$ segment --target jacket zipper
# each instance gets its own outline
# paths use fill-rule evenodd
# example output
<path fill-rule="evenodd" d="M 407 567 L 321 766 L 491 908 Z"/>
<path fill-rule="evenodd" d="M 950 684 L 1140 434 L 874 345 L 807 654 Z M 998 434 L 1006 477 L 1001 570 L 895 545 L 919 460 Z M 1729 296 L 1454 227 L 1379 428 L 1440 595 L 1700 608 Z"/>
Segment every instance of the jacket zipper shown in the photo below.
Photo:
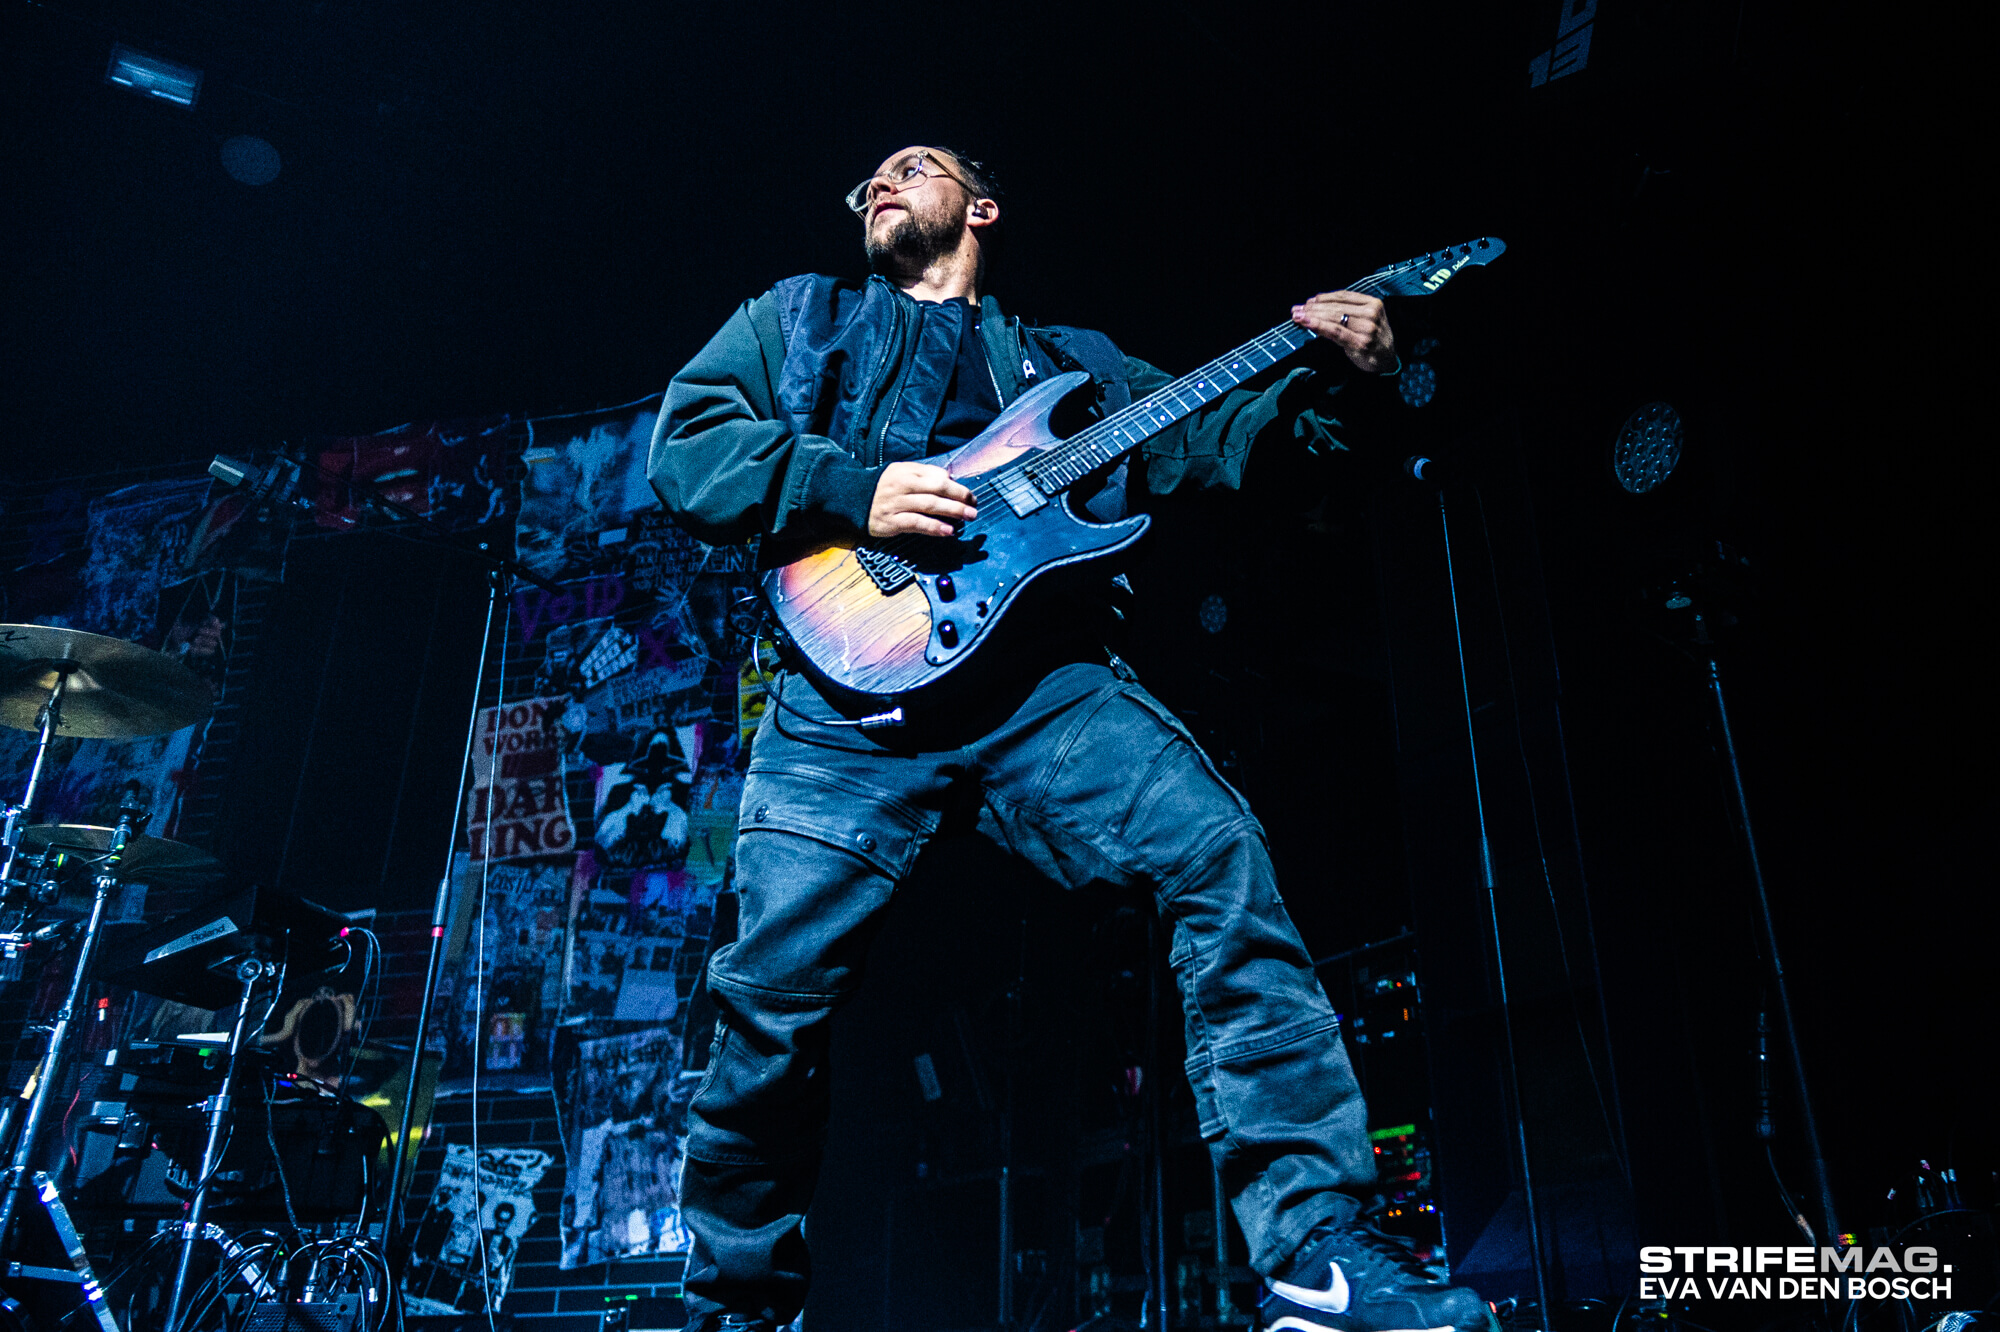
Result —
<path fill-rule="evenodd" d="M 905 375 L 899 375 L 895 393 L 891 400 L 880 431 L 877 435 L 873 466 L 880 467 L 884 465 L 886 454 L 886 434 L 891 425 L 903 391 Z M 899 303 L 892 307 L 894 315 L 894 332 L 888 344 L 900 352 L 903 335 L 904 311 Z M 877 379 L 886 367 L 889 351 L 885 348 L 883 365 L 878 367 Z"/>
<path fill-rule="evenodd" d="M 1007 406 L 1004 394 L 1000 386 L 984 341 L 982 336 L 980 343 L 982 360 L 986 367 L 997 399 L 1003 409 Z"/>

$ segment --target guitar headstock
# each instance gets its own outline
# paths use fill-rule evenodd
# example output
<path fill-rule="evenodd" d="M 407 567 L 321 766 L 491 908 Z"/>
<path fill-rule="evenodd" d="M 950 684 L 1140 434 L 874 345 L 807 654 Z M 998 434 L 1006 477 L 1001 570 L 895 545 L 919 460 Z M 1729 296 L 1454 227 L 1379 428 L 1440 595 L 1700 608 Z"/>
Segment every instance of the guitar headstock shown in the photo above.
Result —
<path fill-rule="evenodd" d="M 1353 289 L 1377 295 L 1415 296 L 1433 294 L 1464 267 L 1487 265 L 1506 251 L 1505 243 L 1497 238 L 1484 237 L 1383 267 L 1354 285 Z"/>

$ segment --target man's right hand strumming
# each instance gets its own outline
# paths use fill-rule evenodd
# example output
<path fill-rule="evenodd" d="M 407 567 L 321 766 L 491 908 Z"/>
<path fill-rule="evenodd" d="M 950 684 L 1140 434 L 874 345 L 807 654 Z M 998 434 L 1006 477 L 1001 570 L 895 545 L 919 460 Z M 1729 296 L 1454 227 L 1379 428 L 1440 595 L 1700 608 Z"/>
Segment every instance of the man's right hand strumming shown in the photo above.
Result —
<path fill-rule="evenodd" d="M 951 536 L 957 531 L 952 522 L 962 523 L 976 516 L 972 492 L 952 479 L 943 468 L 929 464 L 905 461 L 888 464 L 880 477 L 870 509 L 868 535 L 876 540 L 904 534 Z"/>

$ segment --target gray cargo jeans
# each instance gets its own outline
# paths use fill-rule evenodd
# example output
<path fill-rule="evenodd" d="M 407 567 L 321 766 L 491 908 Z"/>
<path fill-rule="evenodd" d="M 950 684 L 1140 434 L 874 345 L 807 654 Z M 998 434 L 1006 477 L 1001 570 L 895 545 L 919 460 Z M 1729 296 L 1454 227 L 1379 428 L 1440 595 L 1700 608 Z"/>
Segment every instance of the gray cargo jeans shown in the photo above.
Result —
<path fill-rule="evenodd" d="M 719 1014 L 708 1070 L 691 1104 L 681 1207 L 694 1239 L 684 1283 L 691 1327 L 710 1326 L 723 1311 L 787 1323 L 803 1304 L 810 1266 L 800 1226 L 813 1195 L 829 1108 L 826 1066 L 832 1012 L 856 987 L 882 912 L 948 810 L 976 809 L 977 830 L 1065 886 L 1145 887 L 1172 928 L 1171 963 L 1183 997 L 1190 1079 L 1201 1127 L 1259 1271 L 1272 1272 L 1324 1221 L 1350 1218 L 1376 1177 L 1363 1101 L 1331 1010 L 1277 890 L 1262 828 L 1177 719 L 1146 691 L 1105 667 L 1078 662 L 1050 672 L 1012 713 L 968 745 L 927 749 L 922 734 L 872 736 L 819 722 L 841 716 L 803 677 L 789 673 L 753 744 L 735 848 L 740 937 L 713 955 L 706 980 Z"/>

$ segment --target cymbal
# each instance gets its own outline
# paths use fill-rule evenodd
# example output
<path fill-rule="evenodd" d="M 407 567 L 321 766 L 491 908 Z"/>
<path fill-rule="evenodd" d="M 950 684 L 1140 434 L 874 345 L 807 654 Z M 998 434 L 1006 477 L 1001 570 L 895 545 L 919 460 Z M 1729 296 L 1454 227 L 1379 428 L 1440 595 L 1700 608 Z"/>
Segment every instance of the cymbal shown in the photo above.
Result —
<path fill-rule="evenodd" d="M 209 854 L 183 842 L 137 834 L 129 839 L 121 861 L 120 877 L 129 880 L 166 880 L 185 881 L 209 877 L 220 870 L 219 862 Z M 115 834 L 115 828 L 76 824 L 44 824 L 25 827 L 20 832 L 20 851 L 23 857 L 38 855 L 50 846 L 84 855 L 101 855 L 109 850 Z"/>
<path fill-rule="evenodd" d="M 85 738 L 133 738 L 167 733 L 198 722 L 212 710 L 212 691 L 205 680 L 174 658 L 132 642 L 72 629 L 36 625 L 0 624 L 0 725 L 33 732 L 40 729 L 40 712 L 61 672 L 70 676 L 62 699 L 59 734 Z"/>

